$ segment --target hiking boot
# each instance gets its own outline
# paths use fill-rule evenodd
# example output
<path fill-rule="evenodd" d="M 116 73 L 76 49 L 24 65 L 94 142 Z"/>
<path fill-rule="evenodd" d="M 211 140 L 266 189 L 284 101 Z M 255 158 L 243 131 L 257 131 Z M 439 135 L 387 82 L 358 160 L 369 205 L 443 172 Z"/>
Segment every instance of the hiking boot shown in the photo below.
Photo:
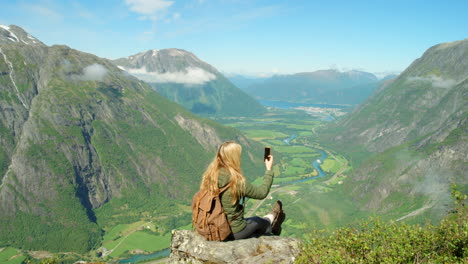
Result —
<path fill-rule="evenodd" d="M 280 235 L 281 231 L 281 225 L 285 218 L 285 214 L 283 210 L 282 209 L 282 203 L 279 199 L 273 206 L 271 213 L 274 217 L 273 221 L 271 225 L 272 229 L 272 233 L 275 235 Z"/>

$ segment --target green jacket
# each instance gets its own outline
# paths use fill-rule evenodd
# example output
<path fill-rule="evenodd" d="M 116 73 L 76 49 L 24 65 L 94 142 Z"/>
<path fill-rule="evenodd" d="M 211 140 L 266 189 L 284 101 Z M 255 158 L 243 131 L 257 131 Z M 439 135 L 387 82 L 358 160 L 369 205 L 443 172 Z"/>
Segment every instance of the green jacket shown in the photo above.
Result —
<path fill-rule="evenodd" d="M 233 233 L 237 233 L 243 230 L 246 226 L 246 222 L 244 218 L 244 214 L 243 207 L 238 200 L 235 204 L 232 204 L 232 198 L 229 187 L 225 192 L 221 194 L 221 202 L 225 211 L 227 215 L 228 220 L 231 224 L 231 229 Z M 253 185 L 246 181 L 244 193 L 246 197 L 256 199 L 264 199 L 268 194 L 270 190 L 272 183 L 274 175 L 273 170 L 266 170 L 263 178 L 263 182 L 260 186 Z M 219 173 L 218 186 L 220 188 L 226 186 L 229 182 L 230 177 L 227 171 L 221 169 Z"/>

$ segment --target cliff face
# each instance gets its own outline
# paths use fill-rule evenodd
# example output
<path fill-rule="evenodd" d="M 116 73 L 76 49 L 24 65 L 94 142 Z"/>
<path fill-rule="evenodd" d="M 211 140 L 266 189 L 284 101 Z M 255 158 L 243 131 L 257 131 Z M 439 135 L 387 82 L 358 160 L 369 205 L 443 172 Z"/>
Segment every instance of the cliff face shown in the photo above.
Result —
<path fill-rule="evenodd" d="M 261 169 L 261 146 L 249 141 L 236 131 L 207 120 L 201 119 L 156 93 L 151 87 L 126 73 L 107 60 L 62 46 L 48 47 L 19 28 L 2 26 L 0 32 L 0 212 L 0 245 L 14 245 L 18 247 L 68 251 L 84 251 L 100 242 L 101 227 L 122 219 L 137 219 L 146 213 L 175 212 L 178 203 L 187 204 L 199 185 L 201 174 L 216 150 L 216 145 L 226 140 L 245 141 L 243 163 L 250 169 Z M 256 161 L 249 157 L 260 157 Z"/>
<path fill-rule="evenodd" d="M 171 246 L 171 253 L 168 263 L 237 263 L 250 264 L 269 263 L 293 263 L 300 252 L 301 242 L 300 240 L 292 238 L 272 236 L 263 236 L 258 238 L 254 238 L 225 242 L 219 242 L 207 241 L 193 231 L 183 230 L 173 230 Z"/>
<path fill-rule="evenodd" d="M 398 78 L 383 85 L 363 104 L 346 118 L 323 131 L 323 139 L 349 155 L 354 162 L 355 170 L 347 186 L 356 201 L 360 202 L 367 208 L 388 214 L 395 219 L 399 219 L 416 211 L 432 218 L 440 218 L 444 213 L 444 204 L 449 199 L 450 185 L 456 183 L 467 192 L 468 184 L 466 174 L 468 170 L 467 138 L 468 108 L 468 40 L 437 45 L 427 50 L 422 57 L 413 62 Z"/>

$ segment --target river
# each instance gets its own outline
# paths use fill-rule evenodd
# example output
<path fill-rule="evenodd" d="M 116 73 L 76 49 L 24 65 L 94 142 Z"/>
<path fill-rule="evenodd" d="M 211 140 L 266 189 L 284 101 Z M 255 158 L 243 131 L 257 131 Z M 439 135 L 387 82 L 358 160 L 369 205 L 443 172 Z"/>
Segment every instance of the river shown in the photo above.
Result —
<path fill-rule="evenodd" d="M 318 174 L 317 176 L 310 177 L 302 179 L 282 183 L 277 185 L 275 188 L 287 185 L 294 184 L 323 177 L 324 177 L 326 176 L 325 172 L 321 169 L 320 164 L 329 156 L 326 152 L 321 149 L 316 149 L 320 152 L 321 156 L 319 159 L 315 159 L 312 163 L 312 166 L 317 170 Z M 296 134 L 292 134 L 289 138 L 283 139 L 283 143 L 284 142 L 288 145 L 290 145 L 290 141 L 296 138 L 297 136 Z"/>
<path fill-rule="evenodd" d="M 149 260 L 159 258 L 164 258 L 169 256 L 170 254 L 170 248 L 168 248 L 149 254 L 141 254 L 135 255 L 129 258 L 120 260 L 119 259 L 118 263 L 135 263 L 139 261 L 145 260 Z"/>

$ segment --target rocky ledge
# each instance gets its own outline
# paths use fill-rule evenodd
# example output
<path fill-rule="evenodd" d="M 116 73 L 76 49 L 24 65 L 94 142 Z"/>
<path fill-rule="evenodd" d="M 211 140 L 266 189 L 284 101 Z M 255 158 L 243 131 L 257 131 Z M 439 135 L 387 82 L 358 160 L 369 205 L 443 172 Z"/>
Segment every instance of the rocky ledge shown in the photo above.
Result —
<path fill-rule="evenodd" d="M 171 252 L 168 263 L 191 263 L 195 264 L 204 263 L 250 263 L 254 264 L 263 263 L 293 263 L 300 251 L 301 245 L 301 240 L 294 238 L 271 236 L 263 236 L 258 238 L 254 238 L 225 242 L 220 242 L 208 241 L 193 231 L 187 230 L 172 230 Z"/>

